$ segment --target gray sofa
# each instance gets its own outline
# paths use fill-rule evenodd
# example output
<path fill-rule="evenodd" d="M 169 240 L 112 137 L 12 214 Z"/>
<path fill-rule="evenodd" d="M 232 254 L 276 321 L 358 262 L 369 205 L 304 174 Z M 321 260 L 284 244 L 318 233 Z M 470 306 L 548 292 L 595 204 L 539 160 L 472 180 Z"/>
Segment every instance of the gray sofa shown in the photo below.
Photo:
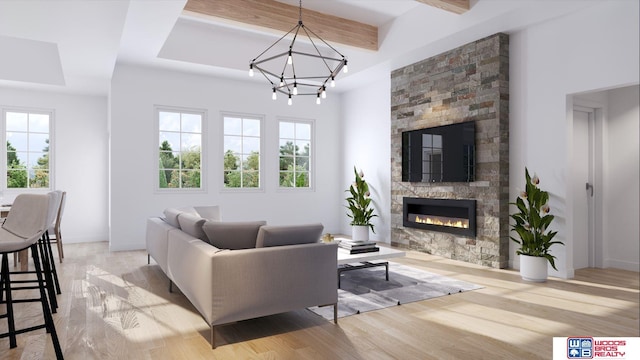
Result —
<path fill-rule="evenodd" d="M 265 222 L 224 222 L 209 213 L 191 208 L 179 209 L 166 209 L 164 218 L 156 217 L 147 219 L 146 245 L 149 258 L 153 258 L 169 278 L 170 284 L 175 284 L 194 306 L 211 328 L 211 344 L 215 349 L 215 327 L 238 321 L 316 306 L 334 305 L 334 322 L 337 322 L 337 245 L 318 242 L 323 228 L 321 224 L 286 226 L 267 226 Z M 202 218 L 203 214 L 214 218 Z"/>

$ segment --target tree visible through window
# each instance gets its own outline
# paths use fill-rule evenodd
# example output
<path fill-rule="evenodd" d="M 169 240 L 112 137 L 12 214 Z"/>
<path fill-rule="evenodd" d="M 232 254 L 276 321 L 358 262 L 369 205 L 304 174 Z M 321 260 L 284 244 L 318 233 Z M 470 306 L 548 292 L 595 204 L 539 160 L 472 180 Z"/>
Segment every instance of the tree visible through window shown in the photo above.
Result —
<path fill-rule="evenodd" d="M 50 149 L 49 138 L 51 113 L 12 111 L 5 112 L 6 148 L 6 184 L 7 188 L 50 188 L 50 174 L 49 155 Z"/>
<path fill-rule="evenodd" d="M 261 119 L 229 115 L 225 115 L 224 120 L 224 188 L 260 188 L 260 163 L 261 135 Z"/>
<path fill-rule="evenodd" d="M 158 111 L 159 129 L 159 189 L 174 188 L 186 188 L 197 189 L 201 188 L 202 129 L 203 113 L 163 110 Z"/>
<path fill-rule="evenodd" d="M 279 186 L 286 188 L 310 188 L 310 159 L 311 137 L 311 123 L 295 121 L 280 121 L 279 128 L 279 150 L 280 154 L 279 159 Z"/>

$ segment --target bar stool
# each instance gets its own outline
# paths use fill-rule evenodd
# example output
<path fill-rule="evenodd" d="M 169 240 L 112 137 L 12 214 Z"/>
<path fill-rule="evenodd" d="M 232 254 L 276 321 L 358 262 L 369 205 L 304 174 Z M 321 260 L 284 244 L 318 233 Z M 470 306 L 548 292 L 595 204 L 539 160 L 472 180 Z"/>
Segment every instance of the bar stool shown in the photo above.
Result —
<path fill-rule="evenodd" d="M 61 226 L 61 222 L 66 202 L 66 191 L 56 190 L 59 194 L 61 199 L 60 200 L 54 224 L 48 228 L 48 232 L 51 243 L 55 243 L 57 246 L 59 258 L 60 263 L 63 263 L 64 253 L 62 241 Z"/>
<path fill-rule="evenodd" d="M 17 347 L 16 335 L 44 328 L 51 336 L 57 360 L 63 359 L 63 355 L 58 338 L 46 294 L 46 287 L 43 277 L 38 247 L 38 241 L 43 235 L 48 226 L 48 210 L 50 198 L 48 195 L 30 194 L 20 194 L 16 198 L 8 215 L 0 230 L 0 252 L 2 256 L 0 274 L 0 304 L 6 304 L 6 314 L 0 314 L 0 319 L 6 318 L 8 322 L 8 332 L 0 334 L 0 338 L 9 337 L 10 348 Z M 33 287 L 12 287 L 12 283 L 18 283 L 11 280 L 11 273 L 9 269 L 8 255 L 29 248 L 31 250 L 40 297 L 28 299 L 13 299 L 12 292 L 16 290 L 25 290 Z M 40 302 L 42 306 L 44 324 L 22 329 L 16 329 L 13 308 L 15 303 Z"/>
<path fill-rule="evenodd" d="M 45 283 L 49 299 L 50 306 L 52 313 L 56 313 L 58 308 L 56 294 L 61 294 L 55 263 L 52 252 L 50 240 L 48 234 L 48 230 L 45 230 L 38 242 L 41 258 L 41 265 Z M 53 191 L 48 193 L 49 201 L 47 217 L 47 229 L 51 227 L 55 221 L 57 215 L 61 200 L 62 191 Z M 35 274 L 37 271 L 12 271 L 11 274 Z M 14 283 L 31 283 L 38 282 L 34 279 L 30 280 L 15 280 Z M 14 252 L 14 262 L 15 264 L 17 252 Z"/>

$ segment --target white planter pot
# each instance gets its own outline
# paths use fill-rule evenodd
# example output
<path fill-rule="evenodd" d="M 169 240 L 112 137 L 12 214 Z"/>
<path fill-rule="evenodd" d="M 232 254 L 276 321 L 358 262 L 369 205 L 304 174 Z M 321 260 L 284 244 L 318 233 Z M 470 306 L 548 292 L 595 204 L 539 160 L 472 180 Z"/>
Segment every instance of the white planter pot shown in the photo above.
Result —
<path fill-rule="evenodd" d="M 535 282 L 544 282 L 547 280 L 548 272 L 548 260 L 544 257 L 540 257 L 524 255 L 520 255 L 520 273 L 523 280 Z"/>
<path fill-rule="evenodd" d="M 365 241 L 369 241 L 369 226 L 357 225 L 352 225 L 352 240 Z"/>

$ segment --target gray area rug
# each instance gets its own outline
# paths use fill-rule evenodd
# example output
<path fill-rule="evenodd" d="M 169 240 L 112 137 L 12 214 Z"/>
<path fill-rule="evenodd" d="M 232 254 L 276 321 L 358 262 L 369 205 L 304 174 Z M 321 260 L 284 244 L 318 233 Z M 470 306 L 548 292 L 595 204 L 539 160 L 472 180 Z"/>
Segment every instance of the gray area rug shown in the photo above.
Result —
<path fill-rule="evenodd" d="M 389 281 L 385 281 L 385 267 L 377 267 L 343 272 L 341 278 L 341 286 L 338 292 L 338 317 L 344 317 L 368 311 L 376 310 L 408 303 L 483 288 L 481 286 L 392 262 L 389 262 Z M 308 309 L 329 320 L 333 320 L 333 306 L 325 307 L 312 307 Z"/>

